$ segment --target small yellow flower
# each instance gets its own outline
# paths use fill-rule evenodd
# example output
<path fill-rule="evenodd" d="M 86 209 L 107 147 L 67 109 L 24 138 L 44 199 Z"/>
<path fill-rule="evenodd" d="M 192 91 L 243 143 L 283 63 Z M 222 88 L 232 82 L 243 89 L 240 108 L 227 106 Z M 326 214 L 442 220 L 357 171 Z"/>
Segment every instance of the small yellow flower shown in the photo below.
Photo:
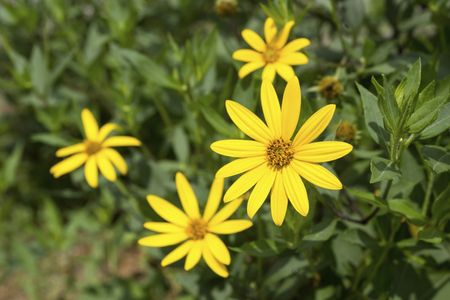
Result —
<path fill-rule="evenodd" d="M 242 38 L 255 50 L 247 49 L 242 49 L 238 50 L 233 53 L 233 58 L 247 63 L 239 69 L 239 77 L 242 78 L 254 71 L 263 67 L 262 78 L 271 81 L 275 78 L 275 73 L 277 73 L 286 81 L 295 76 L 292 65 L 301 65 L 309 63 L 306 55 L 298 51 L 310 45 L 310 41 L 306 38 L 299 38 L 287 43 L 288 36 L 295 21 L 290 21 L 284 25 L 280 33 L 277 32 L 277 28 L 272 18 L 267 18 L 265 22 L 264 29 L 265 41 L 256 33 L 249 29 L 242 30 Z"/>
<path fill-rule="evenodd" d="M 191 269 L 203 258 L 208 266 L 217 274 L 222 277 L 228 277 L 227 265 L 231 263 L 230 254 L 226 246 L 216 234 L 232 234 L 245 230 L 252 226 L 251 221 L 242 219 L 234 220 L 227 220 L 241 204 L 244 199 L 236 199 L 217 212 L 222 196 L 224 182 L 223 178 L 217 178 L 213 181 L 209 195 L 203 215 L 200 214 L 198 201 L 188 181 L 182 173 L 176 173 L 176 185 L 178 193 L 184 212 L 165 200 L 153 195 L 146 196 L 148 201 L 153 210 L 168 222 L 145 222 L 144 228 L 160 233 L 142 238 L 138 242 L 141 246 L 156 247 L 164 247 L 184 242 L 162 259 L 161 265 L 164 267 L 177 261 L 187 255 L 184 266 L 186 271 Z"/>
<path fill-rule="evenodd" d="M 339 125 L 336 130 L 336 138 L 339 140 L 347 142 L 351 142 L 355 140 L 357 136 L 357 130 L 356 126 L 352 123 L 347 121 L 342 121 Z"/>
<path fill-rule="evenodd" d="M 86 138 L 83 142 L 70 146 L 59 149 L 56 153 L 56 157 L 63 157 L 70 156 L 52 167 L 49 172 L 56 178 L 71 172 L 85 163 L 85 177 L 88 184 L 95 189 L 98 185 L 98 168 L 105 178 L 110 181 L 115 181 L 117 177 L 114 167 L 118 169 L 120 173 L 126 174 L 128 169 L 124 158 L 115 150 L 111 147 L 132 146 L 140 146 L 141 142 L 134 137 L 126 136 L 119 136 L 107 137 L 111 132 L 119 127 L 116 124 L 108 123 L 99 129 L 98 125 L 92 113 L 87 109 L 83 109 L 81 116 Z"/>
<path fill-rule="evenodd" d="M 220 168 L 215 176 L 222 177 L 228 177 L 243 173 L 229 188 L 224 197 L 225 202 L 235 199 L 255 186 L 250 195 L 247 205 L 247 213 L 252 218 L 262 205 L 271 190 L 271 212 L 274 223 L 279 226 L 284 222 L 287 206 L 289 200 L 299 214 L 304 216 L 308 215 L 309 207 L 308 198 L 305 187 L 301 177 L 320 187 L 335 190 L 341 189 L 342 185 L 338 178 L 318 163 L 331 161 L 339 158 L 347 154 L 352 150 L 352 146 L 344 142 L 331 141 L 313 142 L 326 128 L 331 120 L 335 110 L 335 105 L 328 105 L 315 112 L 303 125 L 292 140 L 292 136 L 297 126 L 301 107 L 301 96 L 300 85 L 296 76 L 287 82 L 281 107 L 274 88 L 270 81 L 264 80 L 261 87 L 261 100 L 263 112 L 267 125 L 249 110 L 240 104 L 230 100 L 226 100 L 226 109 L 231 119 L 241 131 L 254 140 L 226 140 L 214 142 L 211 146 L 212 150 L 222 155 L 239 158 Z"/>

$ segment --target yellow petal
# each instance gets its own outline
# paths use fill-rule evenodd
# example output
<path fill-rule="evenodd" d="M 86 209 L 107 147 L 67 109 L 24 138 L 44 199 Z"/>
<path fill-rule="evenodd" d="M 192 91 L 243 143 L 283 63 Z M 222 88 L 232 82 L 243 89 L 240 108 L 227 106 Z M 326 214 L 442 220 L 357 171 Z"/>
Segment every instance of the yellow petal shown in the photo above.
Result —
<path fill-rule="evenodd" d="M 165 256 L 161 262 L 161 265 L 164 267 L 177 261 L 184 257 L 188 253 L 191 248 L 193 244 L 193 241 L 189 240 L 188 240 L 173 250 Z"/>
<path fill-rule="evenodd" d="M 289 36 L 290 32 L 292 28 L 295 23 L 294 21 L 290 21 L 286 23 L 283 28 L 279 34 L 275 43 L 275 47 L 278 49 L 281 49 L 286 43 Z"/>
<path fill-rule="evenodd" d="M 247 203 L 247 213 L 250 218 L 253 218 L 256 213 L 260 208 L 266 199 L 273 185 L 276 176 L 276 172 L 270 169 L 264 174 L 264 175 L 257 183 L 255 187 L 251 193 L 249 199 Z"/>
<path fill-rule="evenodd" d="M 308 62 L 308 58 L 305 54 L 297 52 L 290 52 L 292 53 L 282 54 L 278 60 L 278 62 L 289 65 L 300 65 L 307 64 Z"/>
<path fill-rule="evenodd" d="M 146 229 L 161 233 L 173 233 L 180 232 L 185 230 L 185 228 L 175 225 L 171 223 L 163 222 L 146 222 L 145 221 L 144 226 Z"/>
<path fill-rule="evenodd" d="M 229 252 L 226 246 L 223 242 L 217 235 L 208 233 L 207 235 L 206 233 L 205 240 L 206 244 L 213 255 L 217 260 L 223 264 L 228 265 L 231 263 L 231 257 Z"/>
<path fill-rule="evenodd" d="M 288 203 L 288 199 L 283 185 L 282 174 L 278 173 L 272 190 L 271 197 L 271 213 L 273 221 L 277 226 L 281 226 L 285 218 Z"/>
<path fill-rule="evenodd" d="M 256 141 L 250 140 L 236 140 L 230 139 L 228 140 L 223 140 L 212 143 L 210 147 L 215 152 L 219 154 L 231 157 L 243 157 L 262 156 L 266 156 L 266 146 L 262 143 Z"/>
<path fill-rule="evenodd" d="M 179 197 L 183 208 L 186 213 L 191 219 L 195 219 L 200 218 L 200 214 L 199 210 L 198 201 L 193 191 L 191 186 L 184 175 L 180 172 L 176 172 L 176 186 Z"/>
<path fill-rule="evenodd" d="M 112 147 L 131 146 L 140 146 L 141 142 L 137 139 L 133 137 L 127 136 L 115 136 L 108 138 L 104 141 L 102 145 L 105 147 Z"/>
<path fill-rule="evenodd" d="M 50 169 L 50 173 L 56 178 L 68 173 L 71 172 L 79 167 L 87 160 L 88 156 L 86 153 L 79 153 L 67 158 L 55 165 Z"/>
<path fill-rule="evenodd" d="M 97 136 L 97 141 L 101 142 L 113 131 L 119 128 L 119 126 L 113 123 L 108 123 L 106 124 L 100 128 L 100 129 Z"/>
<path fill-rule="evenodd" d="M 226 220 L 239 208 L 243 201 L 243 198 L 239 198 L 227 204 L 216 214 L 212 217 L 208 224 L 211 226 L 224 222 Z"/>
<path fill-rule="evenodd" d="M 85 173 L 85 177 L 87 182 L 92 188 L 96 188 L 98 185 L 98 172 L 96 160 L 95 156 L 90 156 L 92 157 L 89 157 L 85 165 L 85 170 L 84 168 Z"/>
<path fill-rule="evenodd" d="M 58 157 L 63 157 L 77 153 L 81 152 L 85 150 L 85 144 L 83 143 L 80 143 L 76 144 L 62 148 L 57 150 L 56 155 Z"/>
<path fill-rule="evenodd" d="M 238 178 L 230 187 L 225 194 L 224 199 L 225 203 L 231 201 L 237 198 L 242 195 L 254 186 L 262 177 L 265 173 L 269 171 L 269 170 L 265 163 L 247 172 Z"/>
<path fill-rule="evenodd" d="M 332 118 L 335 110 L 335 104 L 331 104 L 323 107 L 314 113 L 303 125 L 298 132 L 294 139 L 293 146 L 296 148 L 309 143 L 314 140 L 325 130 Z"/>
<path fill-rule="evenodd" d="M 269 17 L 269 18 L 266 19 L 264 26 L 264 31 L 265 39 L 267 44 L 271 43 L 272 39 L 276 36 L 277 32 L 277 28 L 275 23 L 273 19 Z"/>
<path fill-rule="evenodd" d="M 201 240 L 197 240 L 199 241 L 193 241 L 193 244 L 187 255 L 184 268 L 187 272 L 188 271 L 197 265 L 202 255 L 202 251 L 204 246 L 204 242 Z"/>
<path fill-rule="evenodd" d="M 270 130 L 255 114 L 242 105 L 236 102 L 227 99 L 226 104 L 226 108 L 229 115 L 232 120 L 241 131 L 253 139 L 263 143 L 267 143 L 271 138 Z"/>
<path fill-rule="evenodd" d="M 109 159 L 108 159 L 106 155 L 105 156 L 102 150 L 101 152 L 96 155 L 96 158 L 97 164 L 101 172 L 106 179 L 110 181 L 115 181 L 117 178 L 117 176 L 113 166 Z"/>
<path fill-rule="evenodd" d="M 216 259 L 211 252 L 208 247 L 204 247 L 203 250 L 203 257 L 206 263 L 210 268 L 210 269 L 218 275 L 224 278 L 228 278 L 229 274 L 225 266 Z"/>
<path fill-rule="evenodd" d="M 239 49 L 239 50 L 234 51 L 232 55 L 233 59 L 240 61 L 247 62 L 263 62 L 263 59 L 262 54 L 256 51 L 249 49 Z"/>
<path fill-rule="evenodd" d="M 295 168 L 296 172 L 300 174 L 300 176 L 304 178 L 313 184 L 323 188 L 334 190 L 338 190 L 342 189 L 342 184 L 337 177 L 324 167 L 320 165 L 312 163 L 304 162 L 296 160 L 293 160 L 293 167 Z"/>
<path fill-rule="evenodd" d="M 231 234 L 235 233 L 240 232 L 247 229 L 252 226 L 252 222 L 248 220 L 229 220 L 215 225 L 210 225 L 208 228 L 210 232 L 218 234 Z"/>
<path fill-rule="evenodd" d="M 276 63 L 275 67 L 277 72 L 285 81 L 289 81 L 291 78 L 295 76 L 295 74 L 292 67 L 288 65 L 281 63 Z"/>
<path fill-rule="evenodd" d="M 282 54 L 285 54 L 291 52 L 295 52 L 300 50 L 310 45 L 310 40 L 306 38 L 299 38 L 293 40 L 284 46 L 282 50 Z"/>
<path fill-rule="evenodd" d="M 242 32 L 242 36 L 249 46 L 250 46 L 254 49 L 260 52 L 264 52 L 266 48 L 266 45 L 263 40 L 258 34 L 253 31 L 249 29 L 244 29 Z"/>
<path fill-rule="evenodd" d="M 91 140 L 95 140 L 97 136 L 98 132 L 98 125 L 93 115 L 87 108 L 83 109 L 81 114 L 82 120 L 83 125 L 85 133 L 87 139 Z"/>
<path fill-rule="evenodd" d="M 180 243 L 188 238 L 187 234 L 184 232 L 180 232 L 178 233 L 168 233 L 158 234 L 150 236 L 145 237 L 138 240 L 138 243 L 143 246 L 152 247 L 164 247 L 169 246 Z"/>
<path fill-rule="evenodd" d="M 188 217 L 179 209 L 175 206 L 167 201 L 159 197 L 152 195 L 148 195 L 147 198 L 148 203 L 157 214 L 164 219 L 169 222 L 179 226 L 186 227 L 189 221 Z"/>
<path fill-rule="evenodd" d="M 275 65 L 270 63 L 266 65 L 265 66 L 262 73 L 262 79 L 265 80 L 272 82 L 273 82 L 274 79 L 276 74 L 275 69 Z"/>
<path fill-rule="evenodd" d="M 352 151 L 353 147 L 349 144 L 344 142 L 334 141 L 325 141 L 319 142 L 311 143 L 298 147 L 295 154 L 295 158 L 302 161 L 319 163 L 317 162 L 326 162 L 334 160 L 344 156 Z"/>
<path fill-rule="evenodd" d="M 306 216 L 309 211 L 309 204 L 307 195 L 305 187 L 299 175 L 293 170 L 291 166 L 286 166 L 282 171 L 282 178 L 284 187 L 289 200 L 294 207 L 301 215 Z"/>
<path fill-rule="evenodd" d="M 203 217 L 203 221 L 207 222 L 213 217 L 217 210 L 222 199 L 223 190 L 224 184 L 224 179 L 219 177 L 216 177 L 213 182 L 211 186 L 210 191 L 204 212 Z"/>
<path fill-rule="evenodd" d="M 264 156 L 256 156 L 258 157 L 253 157 L 243 158 L 237 159 L 225 165 L 218 170 L 216 174 L 217 177 L 228 177 L 236 175 L 245 172 L 258 166 L 262 164 L 267 160 Z"/>
<path fill-rule="evenodd" d="M 290 140 L 297 126 L 300 114 L 301 108 L 301 91 L 300 84 L 298 79 L 295 75 L 288 82 L 284 91 L 282 105 L 281 109 L 282 129 L 282 135 L 285 140 Z"/>
<path fill-rule="evenodd" d="M 103 148 L 102 152 L 113 164 L 122 174 L 126 174 L 128 170 L 127 165 L 123 157 L 115 150 L 111 148 Z"/>
<path fill-rule="evenodd" d="M 271 82 L 263 79 L 261 87 L 261 103 L 264 116 L 267 124 L 272 133 L 273 137 L 281 137 L 281 111 L 278 97 L 274 88 Z"/>
<path fill-rule="evenodd" d="M 239 76 L 239 78 L 243 78 L 249 74 L 250 73 L 264 66 L 266 62 L 262 61 L 253 61 L 243 65 L 239 70 L 238 74 Z"/>

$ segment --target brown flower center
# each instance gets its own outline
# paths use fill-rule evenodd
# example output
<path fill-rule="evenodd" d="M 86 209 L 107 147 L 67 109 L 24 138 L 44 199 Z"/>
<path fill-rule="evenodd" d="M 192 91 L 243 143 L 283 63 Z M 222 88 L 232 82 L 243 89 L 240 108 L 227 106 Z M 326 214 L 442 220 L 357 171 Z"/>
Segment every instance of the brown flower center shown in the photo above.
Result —
<path fill-rule="evenodd" d="M 278 60 L 279 56 L 279 50 L 275 49 L 272 45 L 268 44 L 267 47 L 266 51 L 263 53 L 263 57 L 267 64 L 268 63 L 272 63 Z"/>
<path fill-rule="evenodd" d="M 100 151 L 102 148 L 102 147 L 101 143 L 95 142 L 96 141 L 91 141 L 87 140 L 86 142 L 85 140 L 85 150 L 88 155 L 93 155 Z"/>
<path fill-rule="evenodd" d="M 266 150 L 268 163 L 269 166 L 277 170 L 281 169 L 289 164 L 293 158 L 294 152 L 291 141 L 286 141 L 280 138 L 272 141 L 268 146 Z"/>
<path fill-rule="evenodd" d="M 186 232 L 189 237 L 194 240 L 199 240 L 204 239 L 204 237 L 208 231 L 207 230 L 207 223 L 201 219 L 197 219 L 195 220 L 191 220 L 190 223 L 186 229 Z"/>

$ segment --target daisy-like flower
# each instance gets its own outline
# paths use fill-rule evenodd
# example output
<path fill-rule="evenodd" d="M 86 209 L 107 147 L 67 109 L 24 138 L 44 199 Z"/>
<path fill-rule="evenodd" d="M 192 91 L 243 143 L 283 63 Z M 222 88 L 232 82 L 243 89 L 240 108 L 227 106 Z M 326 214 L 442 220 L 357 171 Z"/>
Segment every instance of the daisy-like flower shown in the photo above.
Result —
<path fill-rule="evenodd" d="M 307 38 L 299 38 L 287 43 L 289 34 L 294 24 L 294 21 L 287 22 L 279 33 L 273 19 L 267 17 L 264 27 L 264 31 L 265 41 L 256 33 L 249 29 L 242 30 L 242 36 L 249 46 L 255 49 L 241 49 L 234 52 L 232 56 L 235 60 L 246 62 L 239 70 L 239 77 L 242 78 L 246 76 L 250 73 L 258 69 L 263 68 L 262 78 L 273 81 L 277 72 L 286 82 L 295 75 L 292 66 L 297 65 L 308 64 L 308 59 L 306 55 L 298 51 L 311 44 Z"/>
<path fill-rule="evenodd" d="M 262 205 L 271 190 L 271 212 L 274 223 L 279 226 L 283 223 L 289 200 L 297 212 L 304 216 L 308 215 L 309 207 L 307 193 L 301 177 L 320 187 L 335 190 L 341 189 L 342 185 L 338 178 L 318 163 L 331 161 L 339 158 L 349 153 L 353 149 L 349 143 L 332 141 L 313 142 L 326 128 L 331 120 L 335 110 L 335 105 L 328 105 L 315 112 L 303 125 L 292 140 L 293 134 L 297 126 L 301 105 L 301 96 L 300 85 L 296 76 L 287 82 L 281 107 L 274 88 L 270 81 L 264 80 L 261 87 L 261 100 L 263 112 L 267 125 L 249 110 L 240 104 L 230 100 L 226 100 L 226 109 L 231 119 L 241 131 L 254 140 L 226 140 L 214 142 L 211 146 L 212 150 L 219 154 L 239 158 L 220 168 L 215 176 L 222 177 L 228 177 L 243 173 L 229 188 L 224 197 L 225 202 L 235 199 L 248 191 L 254 186 L 247 204 L 247 213 L 252 218 Z"/>
<path fill-rule="evenodd" d="M 115 150 L 111 147 L 132 146 L 140 146 L 141 142 L 136 138 L 128 136 L 117 136 L 107 137 L 111 132 L 118 128 L 117 124 L 108 123 L 101 127 L 100 129 L 92 113 L 87 109 L 83 109 L 81 116 L 86 138 L 83 142 L 59 149 L 56 153 L 56 157 L 65 157 L 70 156 L 52 167 L 49 172 L 56 178 L 71 172 L 85 164 L 85 177 L 88 184 L 95 189 L 98 185 L 98 169 L 108 181 L 115 181 L 117 178 L 115 167 L 123 174 L 126 174 L 128 170 L 127 165 L 123 157 Z"/>
<path fill-rule="evenodd" d="M 182 173 L 176 173 L 176 185 L 178 193 L 184 212 L 165 200 L 151 194 L 146 198 L 153 210 L 167 222 L 145 222 L 144 228 L 160 233 L 142 238 L 138 242 L 141 246 L 156 247 L 163 247 L 183 243 L 165 256 L 160 265 L 164 267 L 186 257 L 184 267 L 186 272 L 196 266 L 202 257 L 210 268 L 221 277 L 228 277 L 227 265 L 231 263 L 230 254 L 226 246 L 216 234 L 233 234 L 244 230 L 252 226 L 251 221 L 242 219 L 228 220 L 241 204 L 244 199 L 237 199 L 216 212 L 222 199 L 224 178 L 217 178 L 213 181 L 209 195 L 203 215 L 200 214 L 198 201 L 188 181 Z"/>

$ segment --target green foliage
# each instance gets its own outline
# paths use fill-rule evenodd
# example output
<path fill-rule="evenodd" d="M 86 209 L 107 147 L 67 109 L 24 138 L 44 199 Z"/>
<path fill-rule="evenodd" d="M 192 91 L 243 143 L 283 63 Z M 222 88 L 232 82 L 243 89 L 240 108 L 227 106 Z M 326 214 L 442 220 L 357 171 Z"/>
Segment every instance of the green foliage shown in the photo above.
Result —
<path fill-rule="evenodd" d="M 450 216 L 450 8 L 447 0 L 416 1 L 316 0 L 229 1 L 238 5 L 231 15 L 220 14 L 219 1 L 183 1 L 113 0 L 109 1 L 19 0 L 0 3 L 0 299 L 299 299 L 447 299 L 450 292 L 449 220 Z M 306 36 L 312 43 L 305 51 L 310 63 L 294 68 L 302 87 L 301 123 L 324 104 L 336 104 L 336 114 L 320 140 L 340 139 L 335 129 L 346 120 L 358 129 L 349 141 L 355 148 L 349 156 L 327 164 L 345 185 L 339 192 L 307 187 L 311 212 L 304 218 L 289 208 L 285 222 L 279 229 L 271 223 L 269 205 L 264 205 L 249 231 L 223 238 L 233 254 L 229 278 L 223 281 L 202 264 L 186 273 L 181 262 L 163 269 L 159 262 L 170 250 L 138 247 L 136 240 L 150 233 L 142 228 L 143 222 L 160 220 L 147 204 L 145 196 L 153 193 L 177 204 L 174 180 L 175 171 L 183 171 L 190 179 L 203 206 L 207 198 L 209 186 L 218 168 L 229 161 L 209 151 L 211 142 L 226 138 L 245 138 L 230 121 L 225 112 L 225 99 L 237 100 L 259 115 L 260 74 L 256 73 L 240 80 L 236 73 L 241 64 L 232 60 L 232 51 L 246 46 L 239 32 L 248 27 L 262 33 L 265 16 L 272 16 L 279 27 L 289 20 L 296 20 L 289 40 Z M 119 124 L 121 133 L 139 137 L 144 147 L 122 150 L 130 171 L 114 184 L 101 179 L 99 190 L 88 188 L 81 169 L 55 180 L 48 171 L 57 161 L 55 150 L 82 140 L 80 113 L 85 106 L 95 112 L 101 124 L 112 122 Z M 335 99 L 327 100 L 318 92 L 318 82 L 325 76 L 336 76 L 344 90 Z M 279 77 L 274 83 L 279 95 L 286 85 Z M 245 203 L 234 217 L 245 218 Z"/>

